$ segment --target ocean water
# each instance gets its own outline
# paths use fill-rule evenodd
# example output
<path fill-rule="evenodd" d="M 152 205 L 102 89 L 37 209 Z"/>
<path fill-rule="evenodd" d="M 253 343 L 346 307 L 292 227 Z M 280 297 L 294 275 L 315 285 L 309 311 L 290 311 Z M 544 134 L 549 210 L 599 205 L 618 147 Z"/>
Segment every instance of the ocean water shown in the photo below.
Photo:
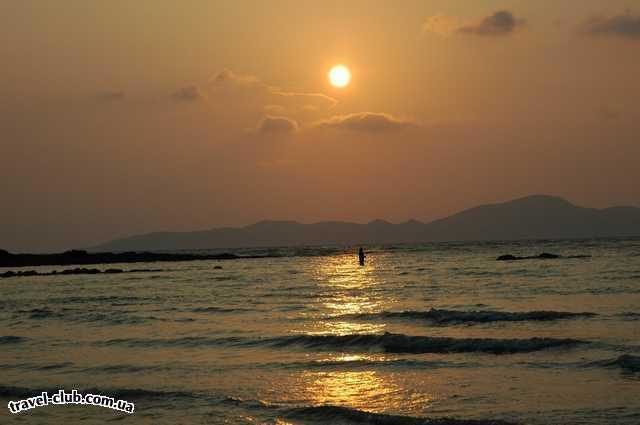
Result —
<path fill-rule="evenodd" d="M 252 424 L 417 424 L 441 418 L 538 424 L 640 424 L 640 240 L 628 240 L 431 244 L 427 245 L 367 247 L 367 265 L 359 267 L 355 249 L 326 248 L 251 250 L 280 256 L 258 259 L 96 266 L 128 269 L 149 267 L 163 271 L 110 275 L 3 278 L 0 317 L 0 423 Z M 60 389 L 104 394 L 135 403 L 135 413 L 128 414 L 93 406 L 48 406 L 13 415 L 6 408 L 8 402 Z M 500 254 L 532 255 L 543 252 L 567 255 L 588 254 L 591 258 L 495 262 Z M 43 271 L 64 267 L 39 267 Z M 437 423 L 457 423 L 449 419 Z"/>

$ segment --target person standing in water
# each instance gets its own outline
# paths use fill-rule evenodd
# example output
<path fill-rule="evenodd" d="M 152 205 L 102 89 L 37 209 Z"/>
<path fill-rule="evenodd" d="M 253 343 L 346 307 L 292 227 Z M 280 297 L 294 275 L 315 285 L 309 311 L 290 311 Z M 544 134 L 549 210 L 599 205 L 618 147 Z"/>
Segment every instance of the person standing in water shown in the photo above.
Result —
<path fill-rule="evenodd" d="M 359 250 L 358 255 L 359 259 L 359 263 L 362 267 L 365 263 L 365 259 L 366 257 L 362 247 L 360 247 Z"/>

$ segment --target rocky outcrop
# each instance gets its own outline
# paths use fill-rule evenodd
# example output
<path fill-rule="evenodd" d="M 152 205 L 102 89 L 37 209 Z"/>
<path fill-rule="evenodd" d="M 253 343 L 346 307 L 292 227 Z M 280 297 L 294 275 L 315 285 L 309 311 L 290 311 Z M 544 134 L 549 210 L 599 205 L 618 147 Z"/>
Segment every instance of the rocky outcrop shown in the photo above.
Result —
<path fill-rule="evenodd" d="M 51 254 L 12 254 L 3 250 L 0 253 L 0 267 L 29 267 L 51 265 L 77 265 L 144 262 L 146 263 L 155 262 L 193 261 L 200 260 L 231 260 L 243 258 L 260 258 L 263 256 L 239 256 L 231 253 L 213 254 L 192 254 L 170 253 L 140 252 L 128 252 L 116 253 L 106 252 L 92 253 L 82 250 L 72 250 L 61 253 Z"/>
<path fill-rule="evenodd" d="M 72 275 L 83 275 L 106 274 L 132 273 L 141 272 L 158 272 L 163 270 L 161 269 L 137 269 L 127 270 L 112 268 L 101 271 L 101 270 L 94 268 L 75 268 L 73 269 L 66 269 L 61 271 L 41 272 L 32 270 L 24 271 L 8 271 L 0 274 L 0 278 L 22 277 L 41 276 Z"/>
<path fill-rule="evenodd" d="M 533 256 L 516 256 L 509 254 L 499 256 L 496 260 L 499 261 L 515 261 L 524 260 L 541 259 L 545 260 L 550 259 L 565 259 L 586 258 L 590 258 L 590 255 L 581 255 L 563 256 L 555 254 L 549 253 L 543 253 Z"/>

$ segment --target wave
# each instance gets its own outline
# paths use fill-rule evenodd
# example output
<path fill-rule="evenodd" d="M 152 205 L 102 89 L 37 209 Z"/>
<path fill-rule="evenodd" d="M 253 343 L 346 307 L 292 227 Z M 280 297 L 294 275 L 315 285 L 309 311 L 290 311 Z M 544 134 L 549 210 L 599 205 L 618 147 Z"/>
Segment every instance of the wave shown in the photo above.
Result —
<path fill-rule="evenodd" d="M 542 338 L 514 339 L 472 338 L 463 338 L 412 336 L 401 334 L 383 333 L 385 334 L 322 335 L 306 335 L 288 336 L 264 340 L 264 343 L 278 348 L 300 346 L 308 349 L 350 351 L 357 350 L 377 350 L 388 353 L 409 353 L 413 354 L 430 353 L 470 353 L 477 352 L 495 354 L 505 354 L 526 353 L 553 348 L 568 347 L 588 342 L 572 339 Z"/>
<path fill-rule="evenodd" d="M 178 347 L 190 348 L 223 346 L 249 347 L 262 346 L 276 348 L 298 347 L 323 351 L 357 351 L 418 354 L 427 353 L 445 354 L 450 353 L 476 353 L 505 354 L 526 353 L 555 348 L 571 347 L 589 342 L 573 339 L 545 338 L 509 339 L 432 337 L 385 333 L 381 334 L 320 335 L 294 335 L 269 338 L 223 337 L 201 337 L 197 336 L 168 339 L 155 339 L 133 338 L 115 339 L 93 342 L 97 346 L 111 346 L 116 345 L 137 348 Z"/>
<path fill-rule="evenodd" d="M 91 323 L 106 323 L 112 325 L 123 325 L 147 323 L 153 321 L 167 321 L 168 319 L 161 318 L 154 316 L 144 316 L 132 315 L 125 311 L 119 310 L 114 310 L 109 312 L 87 311 L 83 309 L 62 308 L 60 311 L 54 311 L 46 308 L 36 308 L 29 310 L 18 310 L 16 313 L 27 315 L 29 319 L 35 320 L 58 319 L 74 322 Z"/>
<path fill-rule="evenodd" d="M 619 368 L 629 372 L 640 372 L 640 356 L 626 355 L 622 355 L 614 359 L 611 359 L 594 362 L 589 364 L 589 366 L 596 366 L 612 368 Z"/>
<path fill-rule="evenodd" d="M 133 338 L 114 339 L 94 342 L 94 345 L 101 346 L 125 346 L 135 348 L 173 347 L 185 347 L 224 346 L 246 343 L 246 339 L 239 337 L 221 337 L 217 338 L 207 337 L 184 337 L 172 339 L 155 339 Z"/>
<path fill-rule="evenodd" d="M 619 314 L 619 316 L 624 318 L 627 320 L 640 320 L 640 313 L 634 312 L 627 312 Z"/>
<path fill-rule="evenodd" d="M 146 372 L 166 370 L 170 368 L 166 366 L 152 366 L 136 365 L 124 364 L 122 365 L 106 365 L 91 367 L 82 370 L 83 373 L 128 373 L 126 374 L 133 373 Z"/>
<path fill-rule="evenodd" d="M 125 301 L 129 302 L 140 301 L 152 301 L 158 299 L 157 297 L 149 298 L 133 296 L 117 296 L 115 295 L 111 296 L 103 295 L 101 296 L 92 296 L 82 297 L 78 296 L 62 297 L 57 297 L 49 299 L 49 302 L 63 304 L 78 303 L 82 304 L 91 303 L 102 303 L 121 302 Z"/>
<path fill-rule="evenodd" d="M 246 312 L 253 311 L 252 309 L 237 307 L 239 308 L 227 308 L 211 306 L 206 307 L 196 307 L 188 310 L 191 312 L 202 313 L 227 313 L 242 312 Z"/>
<path fill-rule="evenodd" d="M 156 321 L 167 321 L 168 319 L 161 318 L 154 316 L 141 316 L 129 315 L 125 313 L 118 314 L 108 313 L 103 313 L 95 312 L 93 313 L 85 314 L 76 318 L 75 321 L 84 322 L 107 323 L 113 325 L 118 325 L 141 324 Z"/>
<path fill-rule="evenodd" d="M 11 344 L 15 344 L 24 342 L 28 339 L 27 338 L 18 336 L 14 336 L 11 335 L 7 336 L 0 336 L 0 345 Z"/>
<path fill-rule="evenodd" d="M 320 406 L 316 406 L 293 408 L 289 409 L 285 414 L 286 418 L 297 420 L 304 420 L 325 423 L 343 423 L 379 425 L 513 425 L 513 423 L 499 420 L 466 420 L 447 418 L 440 418 L 434 419 L 395 415 L 391 415 L 376 413 L 372 413 L 360 410 L 337 406 L 324 405 Z"/>
<path fill-rule="evenodd" d="M 64 363 L 42 364 L 24 364 L 18 365 L 18 368 L 22 369 L 40 371 L 48 371 L 68 368 L 74 364 L 70 362 L 62 362 Z"/>
<path fill-rule="evenodd" d="M 49 370 L 64 369 L 68 367 L 73 366 L 74 363 L 66 362 L 64 363 L 52 363 L 48 364 L 26 363 L 17 363 L 11 364 L 7 363 L 3 364 L 0 364 L 0 369 L 7 369 L 30 370 Z"/>
<path fill-rule="evenodd" d="M 30 310 L 18 310 L 17 313 L 28 314 L 30 319 L 41 319 L 54 318 L 58 318 L 63 316 L 63 314 L 59 312 L 55 312 L 46 308 L 35 308 Z"/>
<path fill-rule="evenodd" d="M 532 321 L 550 321 L 573 318 L 584 317 L 592 317 L 598 314 L 587 312 L 576 313 L 572 312 L 544 311 L 516 312 L 486 311 L 468 311 L 435 309 L 431 309 L 426 311 L 385 311 L 378 313 L 370 313 L 351 315 L 350 317 L 361 319 L 382 318 L 389 318 L 425 320 L 437 324 L 476 323 L 509 322 Z"/>
<path fill-rule="evenodd" d="M 142 389 L 114 388 L 75 388 L 66 388 L 65 391 L 70 391 L 74 389 L 81 393 L 101 394 L 116 398 L 125 399 L 150 399 L 167 398 L 171 399 L 182 398 L 194 398 L 199 397 L 199 394 L 187 391 L 162 391 Z M 60 388 L 31 388 L 11 386 L 0 386 L 0 398 L 22 398 L 31 397 L 39 394 L 43 392 L 54 393 L 58 392 Z"/>
<path fill-rule="evenodd" d="M 435 361 L 404 359 L 359 359 L 355 360 L 322 360 L 282 363 L 265 363 L 251 365 L 258 369 L 276 368 L 283 369 L 300 369 L 304 370 L 317 369 L 343 369 L 380 368 L 397 368 L 410 370 L 425 369 L 459 368 L 476 367 L 480 367 L 480 365 L 475 363 L 461 363 L 433 360 Z"/>
<path fill-rule="evenodd" d="M 251 409 L 270 410 L 274 416 L 306 422 L 333 423 L 371 425 L 515 425 L 514 423 L 497 420 L 484 420 L 441 418 L 429 418 L 373 413 L 346 407 L 326 405 L 293 407 L 271 404 L 258 400 L 247 400 L 231 396 L 222 396 L 203 392 L 181 391 L 164 391 L 134 388 L 67 388 L 66 392 L 75 389 L 84 394 L 90 393 L 106 395 L 117 399 L 136 400 L 169 400 L 173 402 L 180 400 L 186 401 L 200 399 L 205 400 L 213 404 L 222 404 Z M 0 386 L 0 398 L 7 399 L 15 399 L 31 397 L 43 392 L 56 393 L 60 388 L 33 388 L 10 386 Z"/>

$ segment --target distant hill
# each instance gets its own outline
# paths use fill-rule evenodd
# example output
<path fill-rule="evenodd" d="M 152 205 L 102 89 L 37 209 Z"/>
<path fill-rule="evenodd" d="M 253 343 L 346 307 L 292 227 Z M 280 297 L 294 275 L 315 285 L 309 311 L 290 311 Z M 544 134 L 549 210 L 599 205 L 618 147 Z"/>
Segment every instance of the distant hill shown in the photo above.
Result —
<path fill-rule="evenodd" d="M 323 222 L 311 224 L 304 224 L 292 221 L 264 221 L 240 228 L 220 228 L 209 230 L 189 232 L 158 232 L 119 239 L 91 248 L 90 251 L 126 251 L 229 248 L 306 245 L 407 243 L 414 242 L 447 241 L 553 239 L 640 236 L 640 208 L 630 207 L 616 207 L 601 209 L 578 207 L 561 198 L 543 195 L 535 195 L 503 203 L 479 206 L 430 223 L 423 223 L 413 220 L 397 224 L 376 220 L 366 224 L 342 222 Z"/>

